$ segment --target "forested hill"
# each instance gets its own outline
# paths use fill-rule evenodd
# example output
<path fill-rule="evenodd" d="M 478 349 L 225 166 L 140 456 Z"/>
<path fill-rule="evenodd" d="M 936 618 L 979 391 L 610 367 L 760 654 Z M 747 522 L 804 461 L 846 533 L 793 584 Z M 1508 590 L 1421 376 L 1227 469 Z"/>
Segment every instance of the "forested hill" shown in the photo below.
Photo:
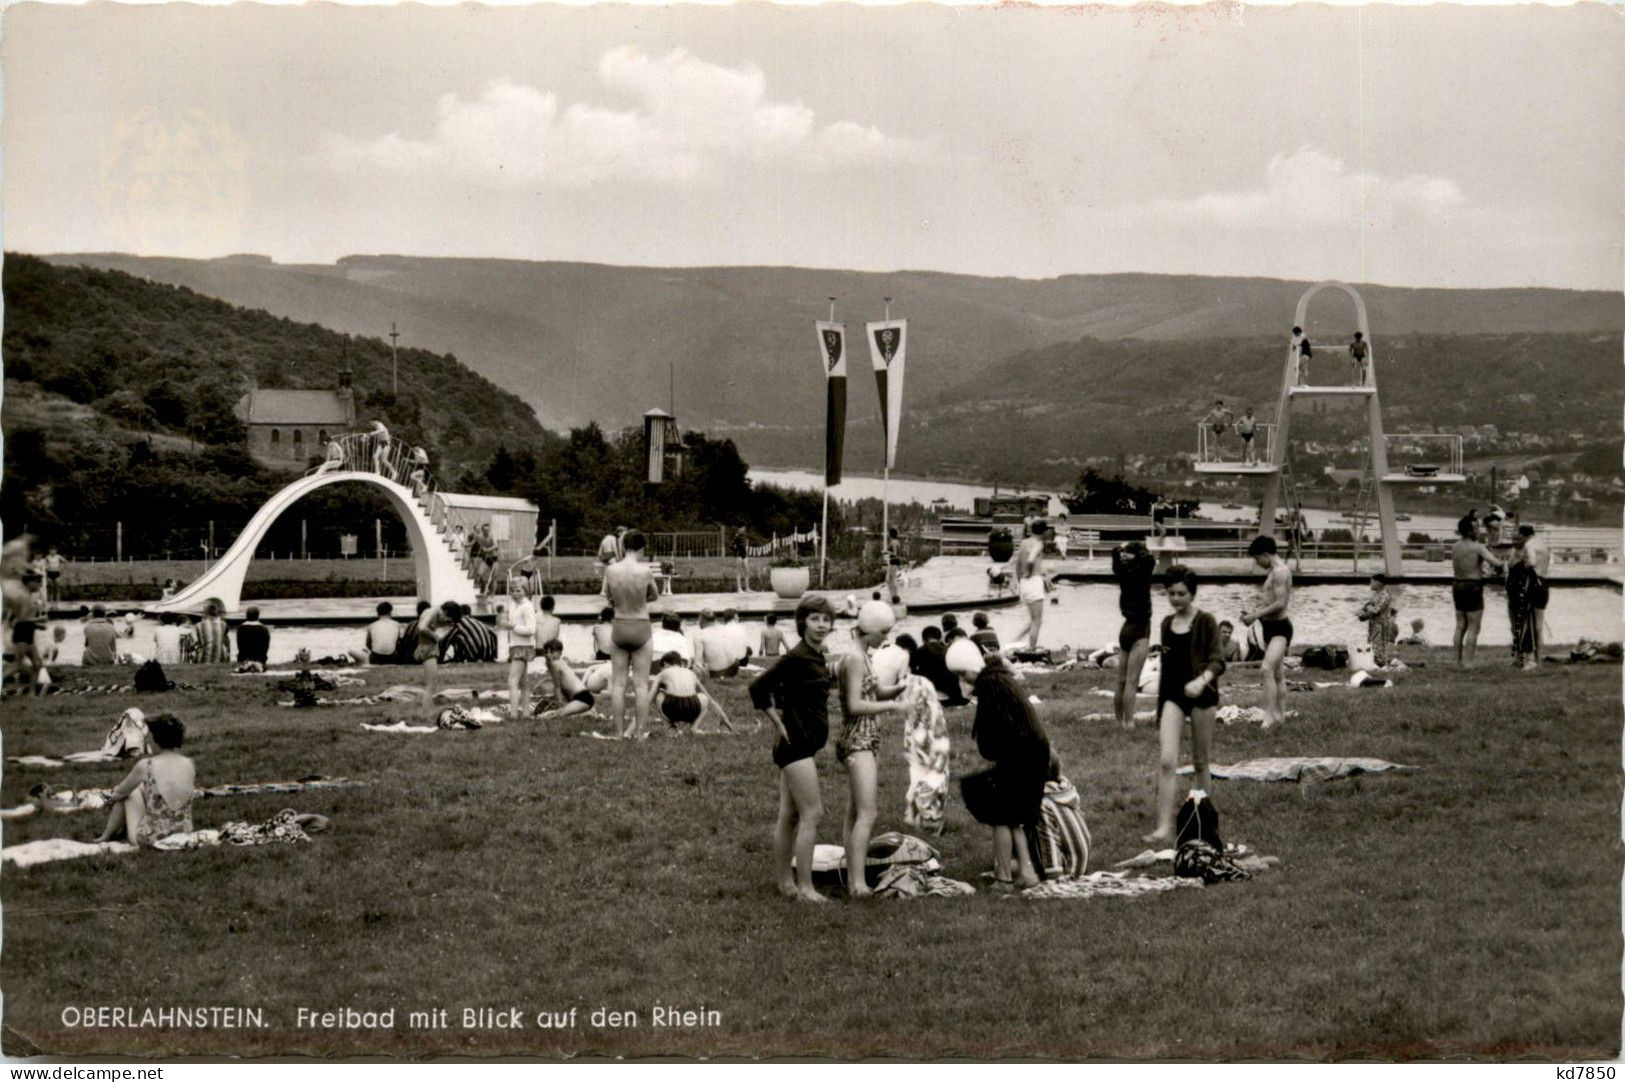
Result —
<path fill-rule="evenodd" d="M 916 475 L 1010 480 L 1065 485 L 1092 459 L 1172 455 L 1196 450 L 1196 421 L 1221 397 L 1236 414 L 1251 405 L 1263 422 L 1276 419 L 1285 339 L 1273 337 L 1192 343 L 1090 338 L 1023 352 L 992 364 L 974 377 L 941 390 L 909 383 L 897 457 Z M 1374 344 L 1383 416 L 1388 432 L 1457 432 L 1464 426 L 1494 425 L 1501 436 L 1476 448 L 1482 454 L 1613 448 L 1617 462 L 1619 416 L 1625 400 L 1619 333 L 1479 334 L 1379 336 Z M 822 447 L 818 424 L 783 431 L 728 431 L 748 459 L 759 466 L 804 466 Z M 1296 438 L 1340 442 L 1363 438 L 1366 416 L 1355 398 L 1302 400 L 1293 414 Z M 880 433 L 874 418 L 852 422 L 847 439 L 847 469 L 877 471 L 881 460 Z M 1345 379 L 1347 362 L 1324 352 L 1309 367 L 1314 383 Z M 873 400 L 875 391 L 858 383 L 854 398 Z M 1334 464 L 1358 468 L 1358 453 Z"/>
<path fill-rule="evenodd" d="M 347 363 L 353 370 L 359 424 L 378 418 L 409 441 L 426 446 L 447 472 L 484 467 L 499 446 L 537 449 L 550 438 L 526 403 L 461 364 L 454 355 L 409 348 L 399 351 L 399 394 L 391 394 L 390 344 L 383 339 L 351 336 L 117 272 L 53 265 L 36 257 L 7 253 L 4 263 L 4 373 L 9 388 L 4 414 L 9 433 L 18 420 L 13 404 L 55 396 L 87 407 L 114 427 L 157 435 L 160 446 L 166 434 L 217 447 L 241 446 L 244 433 L 233 411 L 240 396 L 253 385 L 271 388 L 332 388 Z M 85 412 L 70 411 L 83 424 Z"/>
<path fill-rule="evenodd" d="M 658 268 L 487 259 L 352 255 L 330 265 L 284 265 L 259 257 L 194 260 L 103 253 L 51 255 L 51 261 L 117 268 L 241 304 L 351 332 L 381 335 L 396 320 L 409 343 L 455 352 L 474 369 L 524 398 L 555 429 L 592 420 L 614 429 L 667 402 L 668 372 L 675 372 L 677 413 L 685 425 L 714 431 L 752 426 L 816 427 L 824 400 L 811 322 L 827 315 L 829 295 L 851 331 L 859 369 L 869 363 L 859 337 L 863 321 L 880 318 L 888 295 L 896 315 L 910 318 L 909 395 L 929 396 L 973 378 L 1009 356 L 1086 339 L 1165 342 L 1168 351 L 1147 350 L 1159 359 L 1196 350 L 1217 339 L 1286 334 L 1305 283 L 1270 279 L 1138 274 L 1080 275 L 1034 280 L 906 271 L 885 274 L 787 267 Z M 1625 306 L 1617 294 L 1545 289 L 1451 290 L 1361 286 L 1375 336 L 1619 332 L 1625 328 Z M 1336 339 L 1351 330 L 1348 302 L 1324 293 L 1309 314 L 1311 336 Z M 852 417 L 856 423 L 877 412 L 873 396 L 853 396 Z M 925 471 L 905 444 L 899 469 Z M 817 461 L 816 439 L 801 464 Z"/>

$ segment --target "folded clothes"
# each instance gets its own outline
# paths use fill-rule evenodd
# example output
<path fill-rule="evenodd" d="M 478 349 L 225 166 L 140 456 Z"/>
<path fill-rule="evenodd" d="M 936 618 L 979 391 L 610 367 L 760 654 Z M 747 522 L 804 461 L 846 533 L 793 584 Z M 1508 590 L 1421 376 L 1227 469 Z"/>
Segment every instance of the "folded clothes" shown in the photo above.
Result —
<path fill-rule="evenodd" d="M 1320 782 L 1362 773 L 1413 772 L 1421 768 L 1370 758 L 1346 757 L 1278 757 L 1253 759 L 1230 765 L 1215 765 L 1210 768 L 1212 777 L 1233 780 L 1307 782 Z M 1191 774 L 1195 770 L 1190 765 L 1179 769 L 1179 774 Z"/>
<path fill-rule="evenodd" d="M 8 761 L 24 766 L 54 768 L 73 763 L 108 762 L 143 754 L 146 749 L 148 734 L 143 710 L 132 707 L 123 711 L 109 731 L 101 748 L 94 751 L 70 753 L 59 758 L 35 755 L 11 757 Z"/>

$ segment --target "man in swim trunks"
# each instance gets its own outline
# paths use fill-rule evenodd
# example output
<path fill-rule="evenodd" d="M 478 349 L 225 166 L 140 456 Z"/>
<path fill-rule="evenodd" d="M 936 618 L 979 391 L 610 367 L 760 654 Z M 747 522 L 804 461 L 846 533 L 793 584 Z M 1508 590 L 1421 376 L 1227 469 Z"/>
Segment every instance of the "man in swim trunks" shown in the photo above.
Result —
<path fill-rule="evenodd" d="M 1297 367 L 1297 383 L 1301 386 L 1308 385 L 1309 372 L 1308 363 L 1313 356 L 1312 345 L 1309 339 L 1300 328 L 1294 326 L 1293 331 L 1298 360 Z"/>
<path fill-rule="evenodd" d="M 1533 621 L 1535 648 L 1533 663 L 1525 667 L 1538 667 L 1538 661 L 1545 635 L 1544 616 L 1549 599 L 1548 577 L 1550 566 L 1550 552 L 1546 545 L 1536 539 L 1535 527 L 1528 523 L 1521 523 L 1517 528 L 1517 535 L 1524 539 L 1524 559 L 1534 572 L 1535 581 L 1532 593 Z"/>
<path fill-rule="evenodd" d="M 749 541 L 745 527 L 739 527 L 734 533 L 730 543 L 730 549 L 733 556 L 737 561 L 736 572 L 736 592 L 746 592 L 750 590 Z"/>
<path fill-rule="evenodd" d="M 656 707 L 667 720 L 674 731 L 680 732 L 689 725 L 694 733 L 702 732 L 701 723 L 709 711 L 716 713 L 723 729 L 731 733 L 735 731 L 725 711 L 705 690 L 699 678 L 676 652 L 670 652 L 660 657 L 660 667 L 654 681 L 653 693 Z"/>
<path fill-rule="evenodd" d="M 1458 667 L 1467 667 L 1473 664 L 1483 613 L 1484 565 L 1499 569 L 1505 567 L 1478 538 L 1478 524 L 1471 512 L 1458 522 L 1458 538 L 1452 548 L 1453 579 L 1452 596 L 1456 614 L 1456 624 L 1453 639 Z"/>
<path fill-rule="evenodd" d="M 554 709 L 537 715 L 539 720 L 548 720 L 586 713 L 592 710 L 596 701 L 595 696 L 563 657 L 563 644 L 559 639 L 554 638 L 545 642 L 541 648 L 548 675 L 552 682 L 560 705 Z"/>
<path fill-rule="evenodd" d="M 640 739 L 646 734 L 650 701 L 650 681 L 652 625 L 648 605 L 660 596 L 649 567 L 642 560 L 646 542 L 640 530 L 629 530 L 622 539 L 623 556 L 605 570 L 603 593 L 614 613 L 611 631 L 612 648 L 611 652 L 612 680 L 610 689 L 613 720 L 622 739 Z M 628 724 L 625 714 L 625 691 L 629 674 L 632 680 L 635 702 L 633 720 Z"/>
<path fill-rule="evenodd" d="M 1256 461 L 1253 441 L 1255 437 L 1257 428 L 1257 421 L 1252 407 L 1247 407 L 1242 418 L 1235 425 L 1236 431 L 1242 442 L 1243 452 L 1243 464 L 1248 465 L 1254 465 Z"/>
<path fill-rule="evenodd" d="M 610 660 L 612 644 L 612 626 L 614 615 L 613 609 L 606 606 L 600 611 L 597 622 L 593 626 L 591 634 L 595 660 L 602 661 Z"/>
<path fill-rule="evenodd" d="M 782 630 L 777 626 L 778 618 L 776 614 L 771 613 L 766 616 L 761 638 L 761 652 L 764 658 L 776 658 L 788 652 L 788 648 Z"/>
<path fill-rule="evenodd" d="M 1120 587 L 1119 608 L 1123 618 L 1118 641 L 1122 656 L 1118 669 L 1114 706 L 1119 725 L 1126 730 L 1133 727 L 1137 691 L 1150 646 L 1150 631 L 1152 611 L 1151 588 L 1157 560 L 1141 540 L 1133 540 L 1112 550 L 1111 567 Z"/>
<path fill-rule="evenodd" d="M 56 546 L 51 546 L 43 562 L 46 587 L 46 598 L 48 602 L 57 602 L 61 600 L 60 579 L 67 560 L 62 556 Z"/>
<path fill-rule="evenodd" d="M 1201 423 L 1208 426 L 1212 434 L 1213 460 L 1221 460 L 1221 437 L 1234 420 L 1233 413 L 1226 408 L 1222 399 L 1216 399 L 1212 409 L 1202 418 Z"/>
<path fill-rule="evenodd" d="M 1043 570 L 1043 552 L 1049 527 L 1043 520 L 1034 520 L 1029 527 L 1030 535 L 1022 541 L 1013 558 L 1019 598 L 1026 608 L 1029 619 L 1026 635 L 1029 649 L 1037 650 L 1044 611 L 1050 584 Z"/>
<path fill-rule="evenodd" d="M 702 611 L 699 617 L 698 647 L 696 657 L 707 675 L 716 678 L 731 678 L 738 675 L 742 655 L 738 652 L 734 638 L 727 630 L 724 624 L 718 622 L 711 610 L 707 609 Z"/>
<path fill-rule="evenodd" d="M 1244 625 L 1259 624 L 1264 642 L 1264 656 L 1261 662 L 1265 701 L 1264 708 L 1266 716 L 1263 727 L 1268 728 L 1285 723 L 1285 697 L 1284 660 L 1293 636 L 1293 626 L 1287 615 L 1292 591 L 1291 569 L 1280 557 L 1275 539 L 1267 535 L 1258 535 L 1249 546 L 1248 553 L 1265 574 L 1254 609 L 1240 614 Z"/>
<path fill-rule="evenodd" d="M 1366 382 L 1366 363 L 1369 353 L 1369 348 L 1363 337 L 1363 332 L 1356 331 L 1350 344 L 1349 351 L 1350 359 L 1354 367 L 1354 386 L 1364 386 Z"/>

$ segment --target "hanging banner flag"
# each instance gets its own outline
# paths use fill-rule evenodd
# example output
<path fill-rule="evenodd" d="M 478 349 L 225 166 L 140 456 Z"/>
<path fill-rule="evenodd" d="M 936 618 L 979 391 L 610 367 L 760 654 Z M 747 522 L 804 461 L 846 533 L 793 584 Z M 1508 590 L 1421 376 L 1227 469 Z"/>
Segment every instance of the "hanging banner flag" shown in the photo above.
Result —
<path fill-rule="evenodd" d="M 886 441 L 885 464 L 887 469 L 894 469 L 902 408 L 906 338 L 906 320 L 889 320 L 866 324 L 872 359 L 879 393 L 883 433 Z"/>
<path fill-rule="evenodd" d="M 844 324 L 816 320 L 821 362 L 826 376 L 826 454 L 825 481 L 826 487 L 837 486 L 841 480 L 846 409 L 846 383 L 847 367 Z"/>

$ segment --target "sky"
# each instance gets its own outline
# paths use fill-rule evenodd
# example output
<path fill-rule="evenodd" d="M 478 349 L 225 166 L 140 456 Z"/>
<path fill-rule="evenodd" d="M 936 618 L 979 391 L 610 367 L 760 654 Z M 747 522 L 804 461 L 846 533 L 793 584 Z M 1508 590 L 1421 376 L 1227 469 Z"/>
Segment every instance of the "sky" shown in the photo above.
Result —
<path fill-rule="evenodd" d="M 1127 271 L 1349 280 L 1411 286 L 1621 288 L 1625 157 L 1625 12 L 1600 6 L 1033 8 L 690 6 L 468 7 L 59 6 L 21 3 L 0 15 L 4 241 L 11 252 L 116 251 L 201 258 L 253 251 L 286 262 L 329 262 L 343 255 L 389 253 L 679 266 L 740 264 L 941 271 L 1026 278 Z"/>

